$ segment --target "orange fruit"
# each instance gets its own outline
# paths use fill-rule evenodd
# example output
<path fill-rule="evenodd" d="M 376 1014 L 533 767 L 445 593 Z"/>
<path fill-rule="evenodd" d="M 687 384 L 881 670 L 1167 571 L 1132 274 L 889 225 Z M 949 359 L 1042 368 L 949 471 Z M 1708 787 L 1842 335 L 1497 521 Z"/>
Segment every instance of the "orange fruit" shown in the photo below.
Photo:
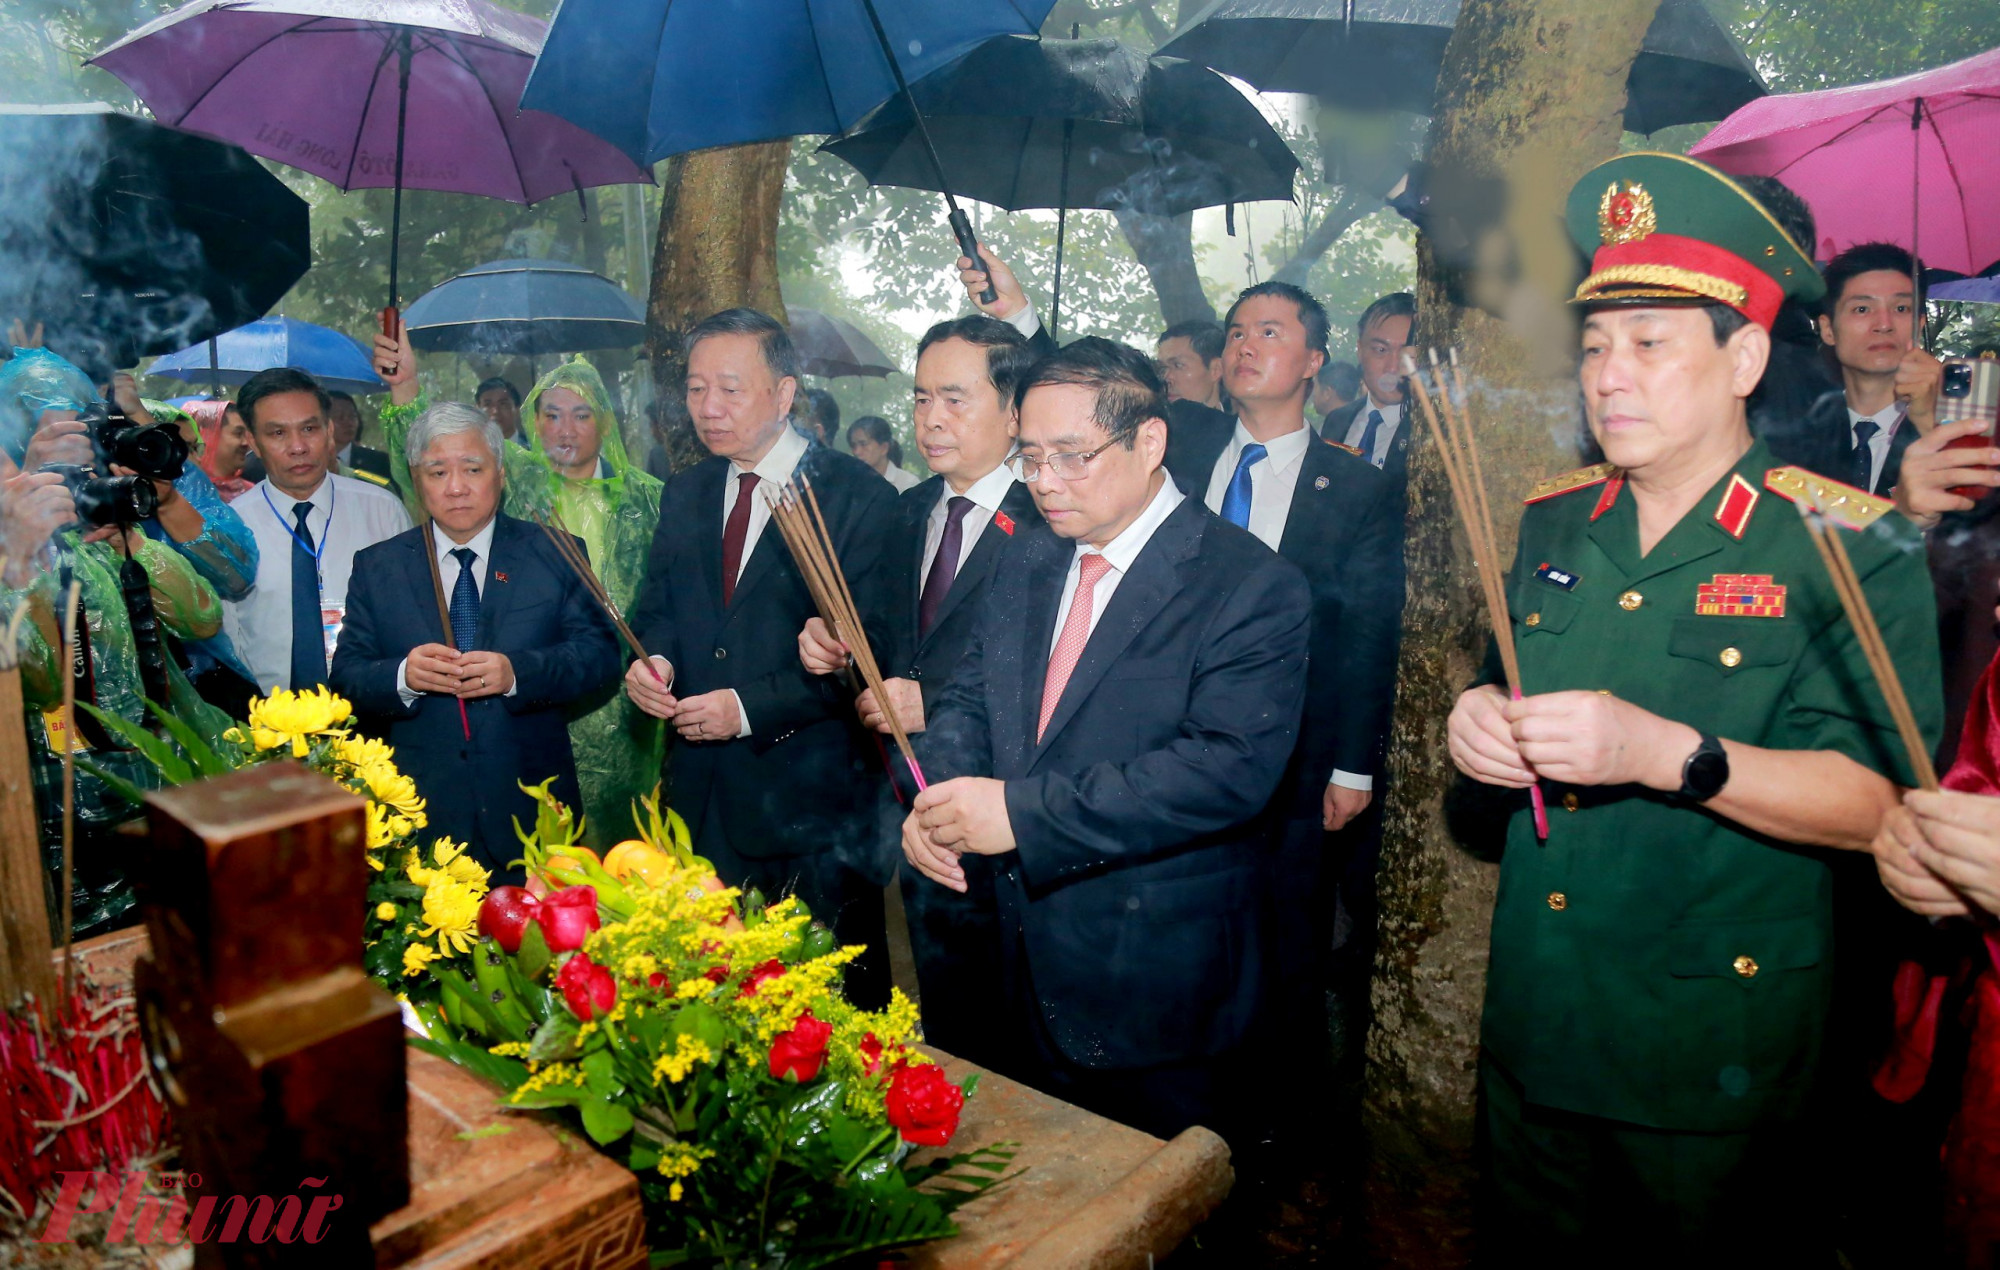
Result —
<path fill-rule="evenodd" d="M 634 874 L 649 885 L 656 887 L 663 885 L 676 870 L 675 862 L 665 853 L 642 841 L 629 839 L 616 845 L 605 855 L 604 866 L 612 876 L 622 881 Z"/>

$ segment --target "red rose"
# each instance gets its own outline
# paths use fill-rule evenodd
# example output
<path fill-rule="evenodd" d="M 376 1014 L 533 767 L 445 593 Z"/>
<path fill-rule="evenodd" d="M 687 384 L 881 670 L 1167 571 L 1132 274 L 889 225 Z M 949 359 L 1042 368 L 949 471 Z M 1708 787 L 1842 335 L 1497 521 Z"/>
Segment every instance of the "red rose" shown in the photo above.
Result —
<path fill-rule="evenodd" d="M 883 1066 L 885 1054 L 890 1052 L 871 1031 L 865 1035 L 857 1047 L 863 1058 L 865 1074 L 875 1076 Z M 903 1056 L 903 1047 L 899 1045 L 894 1048 L 891 1071 L 900 1070 L 908 1062 Z"/>
<path fill-rule="evenodd" d="M 669 985 L 668 976 L 661 972 L 652 972 L 647 979 L 648 986 L 657 990 L 665 990 Z"/>
<path fill-rule="evenodd" d="M 739 997 L 755 996 L 764 982 L 785 974 L 786 968 L 780 960 L 772 959 L 753 968 L 739 990 Z"/>
<path fill-rule="evenodd" d="M 503 885 L 491 891 L 482 902 L 478 916 L 478 928 L 481 935 L 494 938 L 508 954 L 518 953 L 527 923 L 535 918 L 540 902 L 524 888 Z"/>
<path fill-rule="evenodd" d="M 922 1146 L 944 1146 L 955 1133 L 964 1101 L 963 1091 L 946 1079 L 940 1068 L 932 1063 L 914 1067 L 906 1066 L 895 1070 L 885 1097 L 885 1110 L 890 1122 L 907 1142 Z"/>
<path fill-rule="evenodd" d="M 717 964 L 703 972 L 703 977 L 718 985 L 725 982 L 729 973 L 729 968 L 727 964 Z"/>
<path fill-rule="evenodd" d="M 586 884 L 568 887 L 550 894 L 534 912 L 535 919 L 541 924 L 548 947 L 553 954 L 581 948 L 587 936 L 600 928 L 595 887 Z"/>
<path fill-rule="evenodd" d="M 827 1048 L 833 1028 L 830 1023 L 818 1020 L 808 1011 L 802 1014 L 791 1029 L 777 1036 L 773 1042 L 769 1058 L 769 1067 L 772 1077 L 782 1079 L 789 1075 L 801 1082 L 810 1081 L 818 1075 L 824 1063 Z"/>
<path fill-rule="evenodd" d="M 579 952 L 569 958 L 558 973 L 555 981 L 569 1009 L 579 1020 L 588 1021 L 611 1010 L 616 1002 L 616 987 L 614 978 L 609 970 L 592 962 L 586 954 Z"/>

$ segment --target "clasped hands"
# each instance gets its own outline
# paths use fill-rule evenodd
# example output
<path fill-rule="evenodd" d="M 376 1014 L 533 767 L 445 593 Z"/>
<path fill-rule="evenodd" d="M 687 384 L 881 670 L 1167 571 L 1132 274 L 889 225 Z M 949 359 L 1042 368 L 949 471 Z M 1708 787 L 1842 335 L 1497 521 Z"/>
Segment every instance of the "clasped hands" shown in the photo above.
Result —
<path fill-rule="evenodd" d="M 681 740 L 697 742 L 734 740 L 742 730 L 742 714 L 737 694 L 728 688 L 684 698 L 676 697 L 671 690 L 674 679 L 674 668 L 665 658 L 653 656 L 646 662 L 632 661 L 624 678 L 627 695 L 645 714 L 671 722 Z"/>
<path fill-rule="evenodd" d="M 1528 788 L 1542 778 L 1579 786 L 1637 784 L 1666 792 L 1680 789 L 1685 760 L 1699 746 L 1700 734 L 1690 726 L 1669 720 L 1605 693 L 1569 691 L 1533 695 L 1514 702 L 1496 685 L 1482 685 L 1461 694 L 1448 722 L 1448 750 L 1458 769 L 1476 781 L 1509 788 Z"/>
<path fill-rule="evenodd" d="M 1972 916 L 1975 908 L 1989 915 L 2000 913 L 2000 798 L 1948 790 L 1935 791 L 1910 790 L 1885 818 L 1871 849 L 1884 887 L 1904 907 L 1930 918 Z"/>
<path fill-rule="evenodd" d="M 907 861 L 923 875 L 952 890 L 965 893 L 967 886 L 960 856 L 964 853 L 999 855 L 1017 848 L 1005 800 L 1005 782 L 993 778 L 961 777 L 936 783 L 918 793 L 902 826 L 902 847 Z"/>
<path fill-rule="evenodd" d="M 433 643 L 417 646 L 408 654 L 404 667 L 404 683 L 413 692 L 450 696 L 466 700 L 503 695 L 513 688 L 515 680 L 510 660 L 504 654 L 488 651 L 461 652 L 446 645 Z"/>

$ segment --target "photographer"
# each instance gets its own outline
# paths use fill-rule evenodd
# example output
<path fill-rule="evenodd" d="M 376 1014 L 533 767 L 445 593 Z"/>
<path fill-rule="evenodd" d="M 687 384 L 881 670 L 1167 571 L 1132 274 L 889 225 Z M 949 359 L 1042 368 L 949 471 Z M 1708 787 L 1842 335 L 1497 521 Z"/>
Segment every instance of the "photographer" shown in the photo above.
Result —
<path fill-rule="evenodd" d="M 10 496 L 0 527 L 29 546 L 60 517 L 73 522 L 52 534 L 53 562 L 44 559 L 0 595 L 0 611 L 27 605 L 19 651 L 30 753 L 52 911 L 59 899 L 62 790 L 60 746 L 67 744 L 114 776 L 146 788 L 159 783 L 149 764 L 80 709 L 71 734 L 62 715 L 64 653 L 61 615 L 70 582 L 79 586 L 81 615 L 74 661 L 75 700 L 138 724 L 155 725 L 144 705 L 148 694 L 203 734 L 213 735 L 229 724 L 227 718 L 201 701 L 180 669 L 133 616 L 156 618 L 157 630 L 191 642 L 210 638 L 220 630 L 221 605 L 213 589 L 172 546 L 145 536 L 134 522 L 105 519 L 153 500 L 106 481 L 80 408 L 91 406 L 89 382 L 62 358 L 26 350 L 0 366 L 0 447 L 8 457 L 0 472 Z M 79 937 L 117 925 L 133 902 L 110 832 L 138 811 L 102 780 L 79 767 L 76 778 L 75 929 Z M 189 531 L 187 517 L 171 511 L 163 533 Z M 124 581 L 138 585 L 143 570 L 144 588 L 128 598 Z"/>

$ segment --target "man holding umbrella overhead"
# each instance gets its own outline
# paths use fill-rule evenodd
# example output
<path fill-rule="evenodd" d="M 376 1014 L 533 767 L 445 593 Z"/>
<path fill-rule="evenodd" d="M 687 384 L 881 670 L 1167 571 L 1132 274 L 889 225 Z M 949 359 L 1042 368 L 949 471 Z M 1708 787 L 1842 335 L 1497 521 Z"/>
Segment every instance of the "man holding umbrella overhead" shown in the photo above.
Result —
<path fill-rule="evenodd" d="M 1811 1265 L 1813 1171 L 1803 1122 L 1820 1064 L 1834 969 L 1829 849 L 1864 851 L 1913 772 L 1853 627 L 1794 503 L 1823 488 L 1916 715 L 1930 745 L 1941 714 L 1933 603 L 1916 532 L 1882 500 L 1783 466 L 1750 433 L 1745 402 L 1765 371 L 1771 324 L 1785 299 L 1816 300 L 1822 282 L 1801 248 L 1743 189 L 1706 165 L 1669 154 L 1624 154 L 1586 173 L 1568 199 L 1569 230 L 1593 263 L 1574 300 L 1585 310 L 1580 378 L 1588 421 L 1609 462 L 1545 481 L 1530 494 L 1509 586 L 1524 698 L 1513 701 L 1493 670 L 1460 697 L 1447 728 L 1453 761 L 1474 780 L 1519 791 L 1540 781 L 1550 808 L 1546 840 L 1540 842 L 1525 798 L 1515 804 L 1502 861 L 1482 1031 L 1481 1089 L 1492 1203 L 1481 1245 L 1497 1263 Z"/>
<path fill-rule="evenodd" d="M 647 551 L 659 518 L 661 483 L 628 461 L 608 393 L 596 371 L 581 359 L 557 366 L 536 385 L 523 404 L 520 426 L 529 444 L 502 446 L 505 482 L 502 512 L 519 520 L 558 517 L 569 531 L 584 540 L 595 570 L 621 611 L 631 613 L 640 587 Z M 600 850 L 634 834 L 632 803 L 657 785 L 664 748 L 664 730 L 613 685 L 571 706 L 570 734 L 587 823 L 586 841 Z M 415 351 L 406 335 L 375 337 L 376 370 L 391 387 L 391 403 L 380 417 L 395 477 L 403 489 L 416 490 L 404 456 L 408 430 L 427 404 L 418 389 Z"/>

